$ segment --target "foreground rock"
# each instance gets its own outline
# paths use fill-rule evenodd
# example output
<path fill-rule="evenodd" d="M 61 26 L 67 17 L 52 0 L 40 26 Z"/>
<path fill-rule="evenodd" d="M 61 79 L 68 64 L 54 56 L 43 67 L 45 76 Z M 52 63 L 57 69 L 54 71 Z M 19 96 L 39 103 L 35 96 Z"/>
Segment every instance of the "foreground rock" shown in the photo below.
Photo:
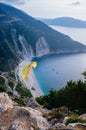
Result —
<path fill-rule="evenodd" d="M 72 127 L 76 130 L 86 130 L 86 123 L 81 124 L 83 123 L 72 123 L 67 126 Z"/>
<path fill-rule="evenodd" d="M 38 112 L 40 111 L 34 110 L 31 108 L 15 107 L 9 110 L 4 111 L 6 112 L 1 113 L 0 118 L 0 126 L 1 130 L 28 130 L 29 127 L 29 130 L 40 129 L 38 128 L 44 129 L 42 128 L 46 129 L 48 126 L 48 124 L 45 118 L 42 117 L 42 113 Z"/>
<path fill-rule="evenodd" d="M 14 108 L 13 107 L 13 102 L 12 101 L 7 94 L 3 92 L 4 93 L 0 93 L 0 112 L 6 111 L 6 110 Z"/>
<path fill-rule="evenodd" d="M 80 118 L 86 120 L 86 114 L 84 114 L 80 116 Z"/>
<path fill-rule="evenodd" d="M 6 93 L 0 93 L 0 130 L 86 130 L 86 124 L 77 123 L 69 124 L 67 127 L 64 122 L 64 116 L 65 118 L 68 114 L 69 113 L 67 108 L 63 107 L 59 108 L 61 109 L 55 109 L 57 110 L 50 111 L 41 107 L 34 99 L 30 99 L 27 104 L 27 107 L 21 107 L 14 103 L 9 97 Z M 84 115 L 81 115 L 81 118 L 83 118 L 85 117 L 85 113 Z"/>
<path fill-rule="evenodd" d="M 47 127 L 49 126 L 47 120 L 43 117 L 41 112 L 37 110 L 33 109 L 29 107 L 25 107 L 13 106 L 13 103 L 6 93 L 0 93 L 0 102 L 1 106 L 0 106 L 3 111 L 0 112 L 0 130 L 29 130 L 27 129 L 32 130 L 36 130 L 49 128 Z"/>
<path fill-rule="evenodd" d="M 27 103 L 26 105 L 29 107 L 33 108 L 40 107 L 40 106 L 34 98 L 30 98 Z"/>

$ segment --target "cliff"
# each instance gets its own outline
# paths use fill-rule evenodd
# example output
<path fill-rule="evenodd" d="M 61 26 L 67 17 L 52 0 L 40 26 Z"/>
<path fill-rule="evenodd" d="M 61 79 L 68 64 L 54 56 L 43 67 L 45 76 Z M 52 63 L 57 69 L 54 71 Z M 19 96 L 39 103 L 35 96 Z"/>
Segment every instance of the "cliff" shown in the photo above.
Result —
<path fill-rule="evenodd" d="M 65 117 L 63 118 L 59 117 L 59 115 L 58 114 L 57 118 L 54 118 L 52 114 L 49 114 L 53 112 L 54 111 L 47 110 L 43 108 L 41 107 L 43 106 L 38 105 L 34 99 L 29 100 L 28 105 L 30 105 L 26 107 L 22 107 L 18 106 L 18 104 L 11 100 L 7 94 L 5 93 L 0 93 L 0 130 L 29 130 L 27 129 L 32 130 L 86 130 L 86 124 L 74 123 L 76 124 L 71 124 L 67 126 L 66 126 L 64 122 Z M 60 114 L 65 114 L 63 115 L 68 116 L 68 109 L 64 107 L 65 108 L 60 108 L 59 110 Z M 49 121 L 50 117 L 53 120 Z M 32 102 L 32 106 L 31 104 Z"/>

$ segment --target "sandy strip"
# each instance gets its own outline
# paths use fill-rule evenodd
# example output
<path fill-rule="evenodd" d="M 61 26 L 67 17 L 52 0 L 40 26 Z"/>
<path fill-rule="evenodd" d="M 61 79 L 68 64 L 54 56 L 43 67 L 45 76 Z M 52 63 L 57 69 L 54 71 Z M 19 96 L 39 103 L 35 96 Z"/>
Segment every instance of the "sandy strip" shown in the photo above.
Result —
<path fill-rule="evenodd" d="M 34 98 L 38 97 L 42 95 L 44 95 L 37 82 L 35 76 L 32 69 L 31 71 L 30 71 L 26 79 L 22 79 L 21 75 L 22 73 L 22 69 L 24 66 L 26 64 L 30 62 L 29 59 L 25 59 L 27 60 L 22 61 L 19 65 L 17 69 L 18 70 L 17 73 L 18 71 L 18 75 L 20 79 L 20 80 L 25 86 L 26 88 L 30 90 Z"/>

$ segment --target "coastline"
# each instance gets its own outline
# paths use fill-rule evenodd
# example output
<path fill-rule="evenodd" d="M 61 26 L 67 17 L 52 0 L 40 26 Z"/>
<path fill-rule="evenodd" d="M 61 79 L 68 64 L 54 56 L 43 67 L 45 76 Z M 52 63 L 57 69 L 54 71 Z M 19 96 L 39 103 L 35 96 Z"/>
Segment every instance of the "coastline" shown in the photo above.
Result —
<path fill-rule="evenodd" d="M 37 81 L 33 72 L 33 70 L 30 71 L 26 79 L 22 79 L 21 75 L 22 73 L 22 69 L 24 66 L 26 64 L 31 62 L 32 61 L 28 59 L 30 58 L 26 58 L 25 60 L 21 61 L 21 62 L 18 67 L 17 69 L 18 71 L 18 75 L 20 80 L 24 85 L 27 89 L 29 89 L 34 98 L 44 95 L 44 94 L 41 89 Z"/>

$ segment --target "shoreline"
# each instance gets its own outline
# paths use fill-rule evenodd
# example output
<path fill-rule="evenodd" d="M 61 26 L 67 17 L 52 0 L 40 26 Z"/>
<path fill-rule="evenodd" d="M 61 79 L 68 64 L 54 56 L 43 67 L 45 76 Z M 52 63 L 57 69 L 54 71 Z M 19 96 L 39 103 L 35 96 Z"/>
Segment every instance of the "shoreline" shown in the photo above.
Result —
<path fill-rule="evenodd" d="M 34 98 L 44 95 L 44 94 L 41 89 L 37 81 L 33 72 L 33 70 L 30 71 L 26 79 L 22 79 L 21 75 L 22 71 L 22 69 L 24 66 L 26 64 L 31 62 L 32 61 L 28 59 L 30 58 L 26 58 L 25 60 L 21 61 L 21 62 L 18 67 L 17 70 L 18 68 L 18 75 L 20 80 L 24 85 L 27 89 L 29 89 Z"/>

